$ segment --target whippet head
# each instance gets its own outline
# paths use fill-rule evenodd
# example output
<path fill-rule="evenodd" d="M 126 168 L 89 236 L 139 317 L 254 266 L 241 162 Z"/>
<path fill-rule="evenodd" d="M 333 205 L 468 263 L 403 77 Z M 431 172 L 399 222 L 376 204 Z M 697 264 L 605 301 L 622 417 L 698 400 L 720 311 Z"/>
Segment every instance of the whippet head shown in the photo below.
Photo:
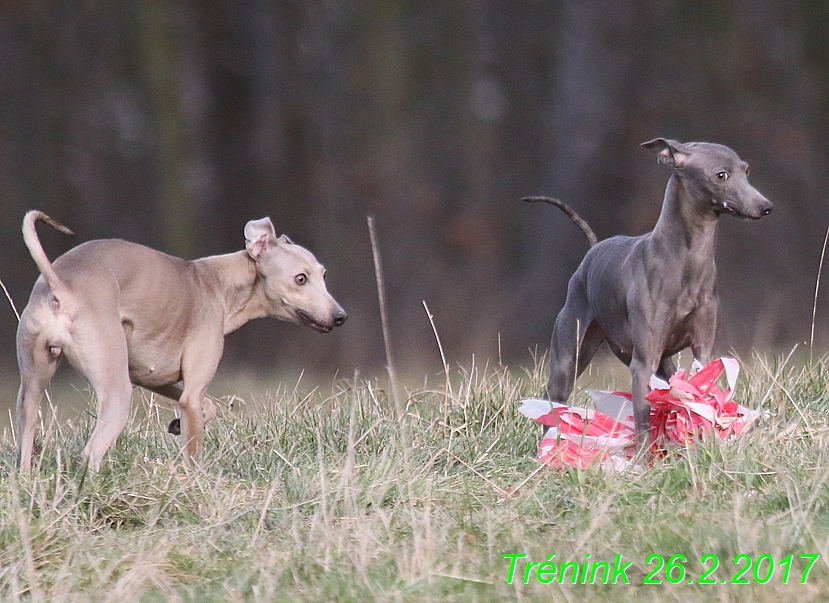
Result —
<path fill-rule="evenodd" d="M 268 315 L 287 321 L 305 325 L 320 333 L 328 333 L 345 322 L 347 314 L 328 292 L 325 281 L 326 271 L 310 251 L 294 243 L 285 235 L 277 237 L 270 218 L 249 221 L 244 228 L 247 253 L 255 262 L 268 306 Z"/>
<path fill-rule="evenodd" d="M 658 163 L 673 168 L 675 175 L 693 198 L 701 201 L 700 211 L 711 211 L 715 215 L 728 214 L 747 219 L 757 220 L 771 213 L 774 206 L 748 182 L 749 166 L 731 149 L 720 144 L 698 142 L 692 143 L 682 143 L 672 140 L 658 138 L 641 145 L 657 155 Z"/>

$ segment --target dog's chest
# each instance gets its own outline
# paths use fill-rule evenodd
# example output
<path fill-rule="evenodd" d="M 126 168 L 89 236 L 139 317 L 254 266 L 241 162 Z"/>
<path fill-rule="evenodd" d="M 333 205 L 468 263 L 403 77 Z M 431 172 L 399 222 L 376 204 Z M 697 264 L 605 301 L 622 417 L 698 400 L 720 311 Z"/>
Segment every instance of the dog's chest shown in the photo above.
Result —
<path fill-rule="evenodd" d="M 715 298 L 715 274 L 713 270 L 708 273 L 699 273 L 702 277 L 692 278 L 685 275 L 681 282 L 680 288 L 676 296 L 674 305 L 676 312 L 675 320 L 679 322 L 683 321 L 698 308 L 709 305 Z"/>
<path fill-rule="evenodd" d="M 674 307 L 675 309 L 675 313 L 674 320 L 675 324 L 681 324 L 694 310 L 700 306 L 701 302 L 700 296 L 695 294 L 696 292 L 681 296 L 677 301 Z"/>

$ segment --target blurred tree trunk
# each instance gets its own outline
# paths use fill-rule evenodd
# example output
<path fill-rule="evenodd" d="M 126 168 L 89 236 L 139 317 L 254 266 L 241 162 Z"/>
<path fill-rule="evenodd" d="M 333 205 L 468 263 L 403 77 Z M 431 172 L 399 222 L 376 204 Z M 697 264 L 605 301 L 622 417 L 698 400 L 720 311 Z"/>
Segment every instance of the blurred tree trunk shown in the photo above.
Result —
<path fill-rule="evenodd" d="M 549 66 L 548 91 L 543 103 L 545 119 L 538 124 L 544 134 L 545 148 L 542 154 L 544 170 L 538 182 L 529 182 L 521 194 L 547 195 L 559 198 L 572 206 L 600 234 L 620 234 L 626 202 L 632 188 L 624 173 L 628 160 L 616 151 L 624 145 L 628 115 L 623 109 L 632 102 L 636 49 L 640 43 L 636 36 L 636 2 L 615 2 L 564 0 L 559 3 L 556 27 L 550 34 L 557 42 L 555 58 Z M 560 212 L 549 206 L 516 207 L 521 216 L 522 232 L 521 239 L 527 261 L 521 308 L 516 308 L 515 323 L 531 342 L 531 332 L 551 333 L 553 321 L 564 300 L 568 280 L 588 249 L 582 233 Z M 535 328 L 520 319 L 527 315 L 538 318 Z"/>
<path fill-rule="evenodd" d="M 177 33 L 181 30 L 176 20 L 175 3 L 170 0 L 148 0 L 141 3 L 139 39 L 142 74 L 147 86 L 152 124 L 158 189 L 155 196 L 158 207 L 160 239 L 162 248 L 169 253 L 191 259 L 196 249 L 196 214 L 193 198 L 186 184 L 188 150 L 185 139 L 184 121 L 181 106 L 179 85 L 180 67 Z"/>
<path fill-rule="evenodd" d="M 527 259 L 520 226 L 528 216 L 528 208 L 517 201 L 523 195 L 536 194 L 539 181 L 549 166 L 539 159 L 547 141 L 541 133 L 550 108 L 545 102 L 557 45 L 555 33 L 559 19 L 557 3 L 502 0 L 472 0 L 468 5 L 472 34 L 472 56 L 468 103 L 472 125 L 470 129 L 468 176 L 473 191 L 466 215 L 480 215 L 474 236 L 477 241 L 477 264 L 474 275 L 466 279 L 476 282 L 471 294 L 481 307 L 471 325 L 469 340 L 464 345 L 492 357 L 525 353 L 539 327 L 538 320 L 526 320 L 526 308 L 538 301 L 529 298 L 539 294 L 535 290 L 528 297 L 524 271 Z"/>

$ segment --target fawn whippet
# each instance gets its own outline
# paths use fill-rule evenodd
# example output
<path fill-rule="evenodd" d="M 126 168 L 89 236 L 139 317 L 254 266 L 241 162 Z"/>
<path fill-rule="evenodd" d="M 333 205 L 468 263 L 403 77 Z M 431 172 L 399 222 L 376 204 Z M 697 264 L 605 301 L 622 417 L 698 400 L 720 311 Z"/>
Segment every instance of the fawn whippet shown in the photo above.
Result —
<path fill-rule="evenodd" d="M 269 217 L 248 222 L 245 227 L 246 250 L 188 261 L 133 243 L 120 240 L 92 240 L 76 247 L 50 263 L 35 232 L 36 221 L 42 221 L 69 235 L 71 231 L 39 211 L 29 211 L 23 221 L 23 238 L 41 274 L 34 286 L 17 331 L 17 354 L 21 380 L 17 401 L 17 423 L 21 469 L 30 469 L 36 418 L 42 396 L 62 357 L 86 376 L 98 397 L 97 423 L 82 454 L 93 470 L 99 470 L 103 456 L 124 428 L 129 416 L 133 384 L 178 401 L 182 412 L 181 427 L 185 457 L 197 458 L 203 443 L 204 423 L 216 415 L 216 406 L 205 394 L 223 353 L 224 336 L 253 319 L 268 316 L 306 325 L 323 334 L 344 323 L 348 315 L 326 290 L 324 268 L 310 252 L 284 236 L 277 237 Z"/>

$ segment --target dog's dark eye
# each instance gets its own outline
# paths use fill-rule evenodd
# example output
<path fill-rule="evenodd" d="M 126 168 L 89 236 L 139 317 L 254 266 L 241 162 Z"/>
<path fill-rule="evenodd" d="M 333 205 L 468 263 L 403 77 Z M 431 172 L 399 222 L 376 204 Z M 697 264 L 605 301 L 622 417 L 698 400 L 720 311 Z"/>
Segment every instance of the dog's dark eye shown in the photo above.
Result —
<path fill-rule="evenodd" d="M 295 282 L 299 285 L 304 285 L 307 281 L 307 276 L 304 274 L 300 274 L 295 277 Z"/>
<path fill-rule="evenodd" d="M 729 176 L 727 172 L 723 171 L 716 173 L 717 180 L 723 182 L 727 180 Z"/>
<path fill-rule="evenodd" d="M 327 271 L 323 271 L 323 278 L 324 280 L 327 279 Z"/>
<path fill-rule="evenodd" d="M 747 166 L 746 169 L 746 176 L 748 177 L 750 173 L 750 167 Z"/>

